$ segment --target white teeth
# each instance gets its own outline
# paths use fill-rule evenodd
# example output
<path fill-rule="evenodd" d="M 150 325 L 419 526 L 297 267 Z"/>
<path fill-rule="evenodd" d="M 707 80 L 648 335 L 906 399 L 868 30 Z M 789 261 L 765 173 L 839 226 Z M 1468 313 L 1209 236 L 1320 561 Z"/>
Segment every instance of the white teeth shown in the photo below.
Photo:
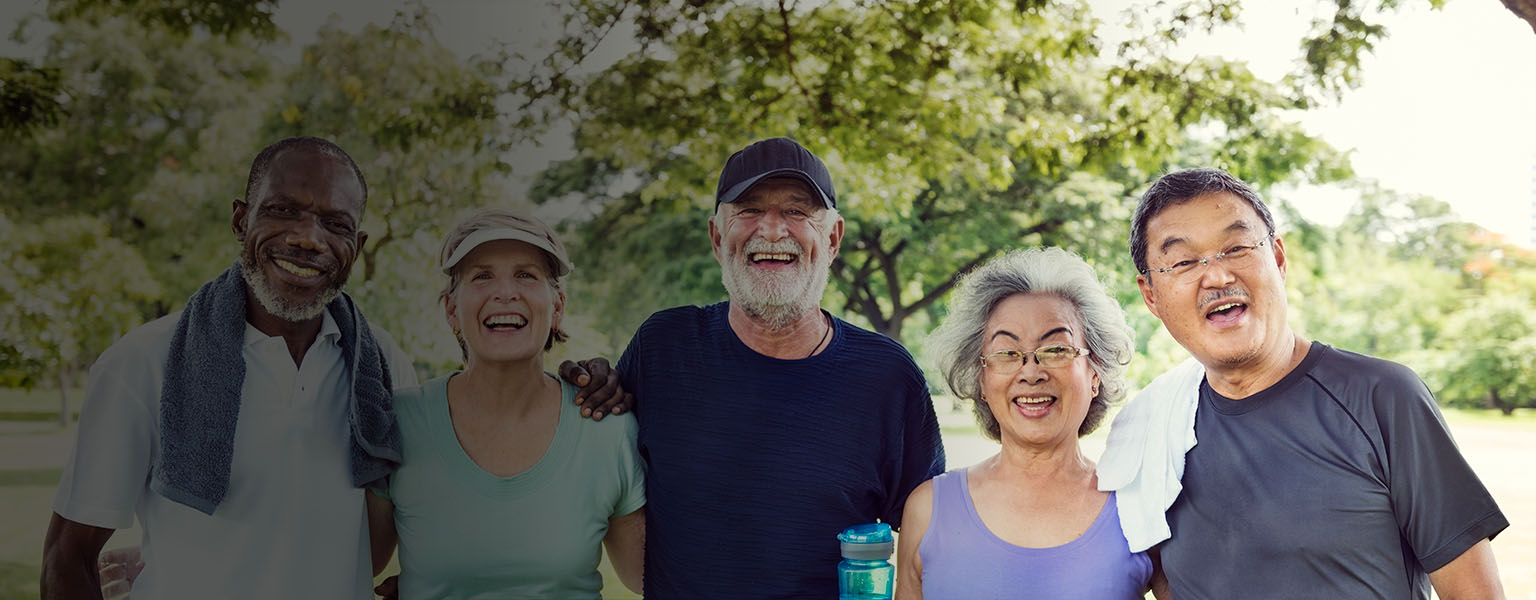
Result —
<path fill-rule="evenodd" d="M 1233 302 L 1229 302 L 1218 306 L 1208 311 L 1208 315 L 1240 306 L 1242 305 L 1239 303 Z"/>
<path fill-rule="evenodd" d="M 320 270 L 306 267 L 302 267 L 281 259 L 274 259 L 274 262 L 282 269 L 296 275 L 303 277 L 312 277 L 320 274 Z"/>
<path fill-rule="evenodd" d="M 749 257 L 755 262 L 766 260 L 785 261 L 790 261 L 794 259 L 794 255 L 787 253 L 754 253 Z"/>
<path fill-rule="evenodd" d="M 519 315 L 494 315 L 485 320 L 486 325 L 491 327 L 504 326 L 521 327 L 527 324 L 527 319 Z"/>
<path fill-rule="evenodd" d="M 1052 396 L 1047 396 L 1045 397 L 1028 397 L 1030 398 L 1022 397 L 1014 398 L 1012 402 L 1019 404 L 1044 404 L 1055 400 L 1056 398 Z"/>

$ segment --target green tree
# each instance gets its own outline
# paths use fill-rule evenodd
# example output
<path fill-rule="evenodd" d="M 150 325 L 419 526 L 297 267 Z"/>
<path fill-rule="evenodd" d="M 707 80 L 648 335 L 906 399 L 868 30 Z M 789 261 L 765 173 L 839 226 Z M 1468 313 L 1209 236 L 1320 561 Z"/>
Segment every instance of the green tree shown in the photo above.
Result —
<path fill-rule="evenodd" d="M 1536 370 L 1531 369 L 1531 357 L 1536 355 L 1536 316 L 1533 312 L 1533 288 L 1518 291 L 1502 289 L 1471 298 L 1467 306 L 1450 317 L 1447 336 L 1437 350 L 1439 361 L 1432 381 L 1442 400 L 1457 405 L 1498 409 L 1508 416 L 1518 407 L 1536 407 Z"/>
<path fill-rule="evenodd" d="M 374 320 L 384 324 L 422 360 L 439 363 L 458 359 L 458 349 L 440 318 L 421 318 L 421 309 L 435 305 L 442 278 L 436 270 L 436 251 L 444 233 L 458 214 L 475 207 L 511 204 L 508 182 L 512 170 L 504 159 L 520 136 L 502 107 L 507 95 L 502 69 L 507 56 L 496 52 L 463 60 L 436 40 L 433 15 L 420 3 L 398 13 L 389 26 L 368 25 L 354 33 L 329 25 L 320 28 L 315 41 L 303 48 L 301 64 L 280 78 L 280 89 L 262 128 L 264 140 L 302 134 L 328 137 L 347 150 L 359 164 L 368 179 L 369 201 L 363 224 L 370 237 L 360 253 L 349 287 Z"/>
<path fill-rule="evenodd" d="M 240 195 L 259 120 L 255 119 L 263 90 L 273 68 L 269 59 L 252 50 L 254 41 L 239 37 L 196 37 L 118 17 L 63 21 L 49 38 L 42 67 L 61 74 L 67 93 L 61 106 L 69 117 L 0 148 L 0 204 L 20 211 L 17 218 L 26 221 L 88 213 L 106 223 L 112 236 L 135 247 L 153 269 L 152 276 L 163 285 L 167 302 L 179 302 L 232 258 L 227 222 L 231 200 Z M 171 307 L 160 304 L 151 314 L 163 314 Z"/>
<path fill-rule="evenodd" d="M 1219 164 L 1262 186 L 1295 178 L 1328 179 L 1348 174 L 1341 157 L 1278 115 L 1298 103 L 1291 92 L 1256 78 L 1238 63 L 1207 58 L 1181 61 L 1168 57 L 1172 42 L 1193 29 L 1228 23 L 1233 13 L 1192 4 L 1147 25 L 1152 34 L 1126 43 L 1112 56 L 1103 56 L 1092 16 L 1082 3 L 959 0 L 950 3 L 856 2 L 791 8 L 751 2 L 641 3 L 633 17 L 642 50 L 591 76 L 551 75 L 561 108 L 579 118 L 575 139 L 579 157 L 548 171 L 534 193 L 541 201 L 579 201 L 596 217 L 578 227 L 578 261 L 603 276 L 598 293 L 609 331 L 630 331 L 649 311 L 670 304 L 713 301 L 724 296 L 704 235 L 716 173 L 730 152 L 752 139 L 787 134 L 826 158 L 838 181 L 839 208 L 849 224 L 841 255 L 834 263 L 832 302 L 886 334 L 900 339 L 912 318 L 931 323 L 958 274 L 1010 247 L 1059 244 L 1084 254 L 1128 300 L 1135 297 L 1124 248 L 1133 194 L 1155 174 L 1177 164 Z M 616 6 L 592 0 L 569 9 L 584 23 L 611 23 L 591 15 Z"/>
<path fill-rule="evenodd" d="M 69 414 L 68 390 L 76 385 L 76 375 L 118 337 L 141 322 L 142 304 L 155 299 L 160 291 L 145 262 L 133 247 L 109 235 L 105 221 L 89 216 L 58 217 L 23 226 L 0 216 L 0 238 L 5 262 L 0 265 L 0 304 L 8 307 L 0 317 L 0 383 L 27 388 L 56 385 L 60 395 L 60 419 L 65 423 Z"/>

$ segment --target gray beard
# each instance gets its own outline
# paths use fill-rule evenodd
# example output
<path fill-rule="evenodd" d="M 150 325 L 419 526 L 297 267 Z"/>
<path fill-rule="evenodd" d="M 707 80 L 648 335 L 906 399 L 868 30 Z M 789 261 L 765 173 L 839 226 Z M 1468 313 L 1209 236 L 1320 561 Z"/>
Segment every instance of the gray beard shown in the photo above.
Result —
<path fill-rule="evenodd" d="M 804 316 L 817 310 L 829 279 L 829 265 L 810 265 L 808 272 L 774 282 L 755 280 L 746 267 L 732 257 L 722 269 L 722 282 L 729 295 L 731 302 L 741 307 L 747 315 L 763 323 L 771 330 L 783 329 Z"/>
<path fill-rule="evenodd" d="M 243 251 L 241 263 L 241 275 L 255 299 L 268 312 L 274 316 L 285 321 L 296 323 L 308 321 L 321 315 L 326 305 L 341 294 L 339 286 L 328 287 L 312 301 L 305 303 L 292 303 L 278 293 L 251 253 Z"/>

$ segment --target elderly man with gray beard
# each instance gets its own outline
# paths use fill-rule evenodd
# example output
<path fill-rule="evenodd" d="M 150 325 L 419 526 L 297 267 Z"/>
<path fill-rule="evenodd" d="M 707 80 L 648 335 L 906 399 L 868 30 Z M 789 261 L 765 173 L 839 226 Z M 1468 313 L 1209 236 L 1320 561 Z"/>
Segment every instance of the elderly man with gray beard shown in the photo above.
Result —
<path fill-rule="evenodd" d="M 624 388 L 634 393 L 640 452 L 646 463 L 648 512 L 644 583 L 646 598 L 827 598 L 836 593 L 837 535 L 846 526 L 879 520 L 899 528 L 905 498 L 916 485 L 944 471 L 944 458 L 935 415 L 921 371 L 900 343 L 840 320 L 818 307 L 844 230 L 829 172 L 819 158 L 789 138 L 772 138 L 753 143 L 730 157 L 720 175 L 709 232 L 729 300 L 712 305 L 679 307 L 655 313 L 638 329 L 618 365 Z"/>

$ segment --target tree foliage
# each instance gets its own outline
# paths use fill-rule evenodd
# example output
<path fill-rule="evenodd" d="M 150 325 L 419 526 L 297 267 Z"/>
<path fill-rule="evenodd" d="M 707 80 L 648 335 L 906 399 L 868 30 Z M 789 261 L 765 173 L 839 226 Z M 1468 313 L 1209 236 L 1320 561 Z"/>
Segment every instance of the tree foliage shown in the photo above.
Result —
<path fill-rule="evenodd" d="M 72 373 L 88 365 L 100 351 L 142 321 L 142 304 L 158 296 L 158 287 L 145 262 L 132 246 L 110 236 L 105 221 L 89 216 L 62 216 L 23 226 L 0 215 L 0 241 L 6 261 L 0 265 L 0 304 L 8 307 L 0 317 L 0 384 L 24 387 L 70 379 Z"/>
<path fill-rule="evenodd" d="M 1219 164 L 1262 186 L 1299 177 L 1328 179 L 1348 174 L 1346 165 L 1330 148 L 1279 117 L 1297 102 L 1276 85 L 1256 79 L 1242 64 L 1209 57 L 1179 62 L 1168 55 L 1171 38 L 1231 16 L 1201 12 L 1192 4 L 1147 28 L 1155 33 L 1104 54 L 1087 7 L 1075 3 L 960 0 L 948 3 L 874 2 L 766 5 L 756 2 L 640 3 L 635 34 L 644 50 L 574 84 L 557 100 L 578 119 L 576 160 L 547 172 L 538 199 L 581 198 L 597 216 L 579 229 L 584 261 L 605 273 L 603 285 L 627 292 L 601 300 L 615 330 L 629 330 L 655 306 L 629 302 L 635 295 L 669 304 L 719 300 L 723 291 L 702 239 L 716 173 L 730 153 L 753 139 L 781 135 L 796 138 L 826 159 L 836 176 L 840 209 L 848 224 L 841 254 L 834 263 L 835 304 L 897 339 L 913 316 L 930 322 L 959 274 L 1008 248 L 1043 244 L 1071 247 L 1123 283 L 1129 279 L 1122 257 L 1133 194 L 1155 174 L 1177 164 Z M 589 15 L 619 6 L 595 0 L 572 7 L 573 14 Z"/>
<path fill-rule="evenodd" d="M 715 179 L 727 155 L 755 138 L 794 136 L 828 161 L 847 227 L 826 307 L 902 340 L 921 357 L 923 336 L 943 315 L 943 301 L 959 273 L 1010 247 L 1057 244 L 1086 256 L 1126 307 L 1138 339 L 1132 377 L 1143 382 L 1185 354 L 1140 305 L 1124 244 L 1134 197 L 1153 176 L 1178 166 L 1219 165 L 1266 190 L 1291 182 L 1349 180 L 1346 159 L 1293 122 L 1294 110 L 1328 102 L 1359 81 L 1359 56 L 1386 34 L 1373 21 L 1401 0 L 1335 1 L 1302 44 L 1298 72 L 1280 81 L 1262 81 L 1240 63 L 1206 57 L 1175 59 L 1179 39 L 1241 22 L 1236 0 L 1158 3 L 1134 15 L 1136 36 L 1110 47 L 1084 3 L 1062 0 L 687 0 L 580 0 L 560 5 L 565 28 L 547 54 L 530 59 L 506 47 L 464 59 L 443 47 L 425 4 L 411 4 L 386 26 L 322 27 L 291 65 L 267 52 L 287 35 L 272 24 L 273 1 L 55 0 L 45 16 L 54 22 L 41 58 L 1 61 L 0 242 L 8 250 L 0 280 L 0 376 L 6 384 L 55 384 L 134 324 L 167 313 L 237 255 L 228 220 L 255 151 L 280 136 L 304 134 L 333 138 L 360 162 L 371 196 L 363 226 L 369 233 L 348 291 L 420 361 L 442 367 L 459 356 L 437 308 L 436 247 L 459 211 L 487 204 L 513 204 L 510 158 L 538 136 L 571 124 L 576 156 L 539 173 L 530 194 L 544 215 L 562 216 L 577 270 L 568 308 L 576 356 L 616 352 L 647 313 L 664 307 L 725 297 L 706 236 Z M 1339 228 L 1308 224 L 1285 206 L 1294 323 L 1313 338 L 1413 365 L 1443 400 L 1468 406 L 1536 406 L 1527 368 L 1536 259 L 1457 219 L 1444 204 L 1358 182 L 1363 202 Z M 587 64 L 603 44 L 628 37 L 641 49 L 609 65 Z"/>

